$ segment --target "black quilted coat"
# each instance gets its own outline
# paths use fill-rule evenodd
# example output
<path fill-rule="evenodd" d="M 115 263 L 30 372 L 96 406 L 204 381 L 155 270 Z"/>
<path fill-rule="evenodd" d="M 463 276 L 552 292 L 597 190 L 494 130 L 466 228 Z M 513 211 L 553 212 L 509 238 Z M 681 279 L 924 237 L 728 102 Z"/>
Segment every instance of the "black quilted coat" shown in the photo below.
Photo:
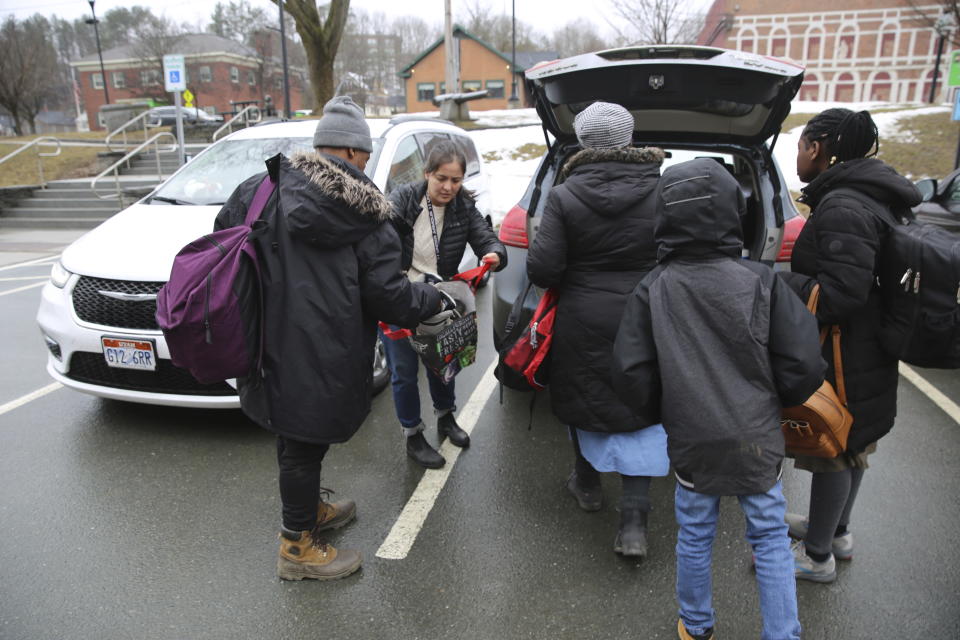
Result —
<path fill-rule="evenodd" d="M 896 209 L 913 206 L 920 202 L 920 194 L 912 183 L 883 162 L 872 158 L 847 161 L 829 168 L 803 189 L 802 201 L 811 207 L 812 213 L 796 241 L 792 254 L 791 273 L 784 276 L 805 300 L 816 281 L 821 287 L 817 317 L 821 325 L 839 323 L 841 330 L 841 349 L 849 408 L 854 418 L 847 450 L 860 451 L 890 431 L 895 420 L 898 379 L 898 362 L 881 348 L 877 334 L 881 295 L 876 280 L 882 245 L 889 230 L 855 193 L 840 193 L 827 197 L 833 189 L 842 187 L 869 195 L 874 201 L 887 204 Z M 829 365 L 828 380 L 835 382 L 831 342 L 827 339 L 822 355 Z"/>
<path fill-rule="evenodd" d="M 314 443 L 335 443 L 349 440 L 364 420 L 371 406 L 372 369 L 377 320 L 411 328 L 440 308 L 440 294 L 433 286 L 411 283 L 400 272 L 400 243 L 392 224 L 390 203 L 364 174 L 337 157 L 316 153 L 296 154 L 289 160 L 278 155 L 267 162 L 269 171 L 280 183 L 267 204 L 262 218 L 268 226 L 256 240 L 264 290 L 264 358 L 262 374 L 240 380 L 239 392 L 243 411 L 264 428 L 291 439 Z M 253 195 L 265 175 L 260 173 L 239 185 L 217 216 L 216 229 L 241 224 Z"/>
<path fill-rule="evenodd" d="M 506 249 L 476 208 L 474 199 L 462 188 L 453 201 L 445 207 L 443 227 L 439 238 L 440 256 L 438 267 L 439 275 L 446 280 L 456 274 L 467 242 L 478 257 L 495 252 L 501 260 L 497 270 L 503 269 L 507 263 Z M 412 264 L 414 240 L 413 227 L 419 215 L 426 212 L 420 205 L 427 188 L 426 180 L 401 186 L 389 195 L 396 214 L 394 224 L 401 238 L 402 246 L 401 269 L 406 272 Z"/>
<path fill-rule="evenodd" d="M 656 263 L 654 236 L 655 201 L 653 195 L 658 182 L 663 153 L 658 149 L 584 150 L 574 155 L 564 168 L 566 181 L 550 190 L 540 227 L 527 256 L 527 270 L 530 281 L 541 287 L 559 289 L 559 301 L 550 366 L 551 409 L 560 421 L 584 430 L 602 432 L 627 432 L 646 426 L 613 392 L 610 369 L 613 345 L 628 293 Z"/>

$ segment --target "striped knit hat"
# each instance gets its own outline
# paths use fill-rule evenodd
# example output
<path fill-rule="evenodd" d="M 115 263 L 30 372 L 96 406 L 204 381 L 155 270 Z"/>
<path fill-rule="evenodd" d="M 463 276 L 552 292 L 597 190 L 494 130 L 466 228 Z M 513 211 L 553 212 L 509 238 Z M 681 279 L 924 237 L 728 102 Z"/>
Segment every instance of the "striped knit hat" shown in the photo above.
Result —
<path fill-rule="evenodd" d="M 631 145 L 634 128 L 634 118 L 625 108 L 617 104 L 602 102 L 595 102 L 578 114 L 574 121 L 574 127 L 578 140 L 583 148 L 610 148 L 625 147 Z"/>

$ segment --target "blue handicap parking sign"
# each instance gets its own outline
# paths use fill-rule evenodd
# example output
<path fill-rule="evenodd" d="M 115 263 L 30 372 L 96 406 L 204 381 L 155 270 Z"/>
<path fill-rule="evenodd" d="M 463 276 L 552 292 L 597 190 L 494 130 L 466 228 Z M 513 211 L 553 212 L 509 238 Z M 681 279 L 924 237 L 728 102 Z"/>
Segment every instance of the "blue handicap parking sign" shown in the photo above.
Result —
<path fill-rule="evenodd" d="M 170 78 L 170 83 L 180 83 L 180 70 L 172 70 L 169 72 Z"/>

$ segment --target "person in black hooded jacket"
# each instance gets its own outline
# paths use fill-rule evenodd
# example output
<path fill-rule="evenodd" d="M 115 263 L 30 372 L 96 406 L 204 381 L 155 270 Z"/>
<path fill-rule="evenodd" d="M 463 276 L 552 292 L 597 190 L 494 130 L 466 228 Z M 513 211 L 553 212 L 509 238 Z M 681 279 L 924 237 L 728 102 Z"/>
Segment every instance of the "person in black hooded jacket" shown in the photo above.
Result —
<path fill-rule="evenodd" d="M 446 281 L 456 274 L 467 243 L 477 256 L 497 270 L 506 266 L 506 249 L 476 208 L 472 194 L 462 186 L 468 163 L 461 149 L 451 141 L 435 143 L 428 154 L 425 165 L 425 180 L 399 187 L 389 195 L 397 215 L 393 222 L 401 238 L 402 254 L 400 268 L 412 282 L 438 277 Z M 419 357 L 407 340 L 393 340 L 383 336 L 383 342 L 392 379 L 392 388 L 397 415 L 404 437 L 407 456 L 425 468 L 440 468 L 446 463 L 444 457 L 428 443 L 423 434 L 418 379 Z M 455 377 L 446 382 L 428 369 L 426 375 L 437 421 L 438 441 L 446 437 L 457 447 L 468 447 L 471 439 L 455 420 Z"/>
<path fill-rule="evenodd" d="M 538 232 L 527 256 L 527 271 L 530 281 L 543 288 L 554 288 L 560 293 L 549 368 L 552 411 L 569 429 L 575 452 L 575 466 L 565 485 L 583 510 L 596 511 L 602 507 L 601 471 L 621 474 L 620 524 L 613 551 L 626 556 L 644 557 L 647 552 L 646 533 L 651 477 L 667 475 L 666 437 L 661 426 L 645 422 L 615 396 L 610 377 L 610 364 L 615 334 L 627 295 L 655 264 L 654 225 L 654 194 L 664 153 L 658 148 L 632 148 L 634 117 L 620 105 L 596 101 L 577 115 L 574 125 L 582 150 L 569 158 L 561 173 L 562 183 L 550 190 Z"/>
<path fill-rule="evenodd" d="M 278 155 L 267 161 L 268 173 L 278 184 L 254 229 L 263 291 L 263 368 L 238 381 L 242 409 L 255 423 L 276 434 L 282 516 L 277 575 L 287 580 L 342 578 L 360 567 L 361 557 L 358 551 L 334 548 L 321 540 L 320 532 L 345 525 L 355 517 L 354 501 L 325 502 L 320 500 L 320 465 L 330 445 L 348 441 L 364 421 L 371 407 L 372 365 L 378 319 L 409 328 L 441 310 L 441 293 L 430 285 L 410 283 L 400 272 L 400 241 L 393 227 L 391 205 L 362 170 L 373 146 L 362 110 L 348 97 L 335 97 L 326 104 L 314 137 L 315 152 L 295 154 L 290 160 Z M 267 174 L 259 174 L 240 184 L 217 215 L 216 229 L 240 225 L 257 189 Z"/>
<path fill-rule="evenodd" d="M 710 638 L 714 621 L 710 583 L 711 557 L 721 496 L 736 496 L 746 517 L 746 534 L 756 560 L 764 638 L 799 638 L 796 593 L 780 475 L 784 456 L 784 440 L 780 426 L 781 407 L 801 404 L 822 384 L 825 367 L 820 352 L 816 322 L 801 300 L 765 264 L 743 259 L 740 219 L 746 202 L 736 180 L 721 164 L 705 157 L 665 169 L 657 194 L 658 266 L 644 278 L 627 301 L 613 351 L 612 377 L 620 399 L 647 423 L 661 420 L 667 433 L 669 457 L 676 474 L 677 562 L 677 596 L 680 606 L 679 637 Z"/>
<path fill-rule="evenodd" d="M 798 456 L 794 467 L 813 472 L 808 516 L 787 514 L 791 535 L 801 541 L 795 545 L 797 579 L 831 583 L 836 577 L 835 559 L 851 560 L 854 540 L 847 527 L 869 454 L 876 449 L 876 442 L 894 426 L 899 375 L 897 358 L 886 353 L 879 343 L 880 294 L 877 277 L 883 246 L 890 229 L 881 218 L 885 207 L 894 215 L 919 203 L 922 198 L 914 184 L 873 156 L 879 144 L 877 129 L 868 111 L 829 109 L 809 120 L 798 142 L 797 175 L 806 185 L 800 200 L 811 207 L 811 214 L 792 249 L 791 272 L 782 274 L 804 300 L 815 283 L 821 285 L 816 318 L 822 326 L 838 324 L 841 331 L 842 364 L 849 410 L 853 419 L 846 452 L 834 460 Z M 831 340 L 824 343 L 823 354 L 830 367 L 827 377 L 836 386 Z"/>

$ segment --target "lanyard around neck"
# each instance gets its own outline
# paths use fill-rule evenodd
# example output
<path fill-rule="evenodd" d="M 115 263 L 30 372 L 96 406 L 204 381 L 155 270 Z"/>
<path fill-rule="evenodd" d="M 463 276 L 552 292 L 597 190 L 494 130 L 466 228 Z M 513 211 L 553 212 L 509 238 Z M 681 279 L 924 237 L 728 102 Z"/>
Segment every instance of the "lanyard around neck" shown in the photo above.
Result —
<path fill-rule="evenodd" d="M 429 195 L 425 195 L 425 198 L 428 211 L 436 257 L 437 267 L 439 270 L 440 260 L 440 253 L 439 240 L 434 210 Z"/>

